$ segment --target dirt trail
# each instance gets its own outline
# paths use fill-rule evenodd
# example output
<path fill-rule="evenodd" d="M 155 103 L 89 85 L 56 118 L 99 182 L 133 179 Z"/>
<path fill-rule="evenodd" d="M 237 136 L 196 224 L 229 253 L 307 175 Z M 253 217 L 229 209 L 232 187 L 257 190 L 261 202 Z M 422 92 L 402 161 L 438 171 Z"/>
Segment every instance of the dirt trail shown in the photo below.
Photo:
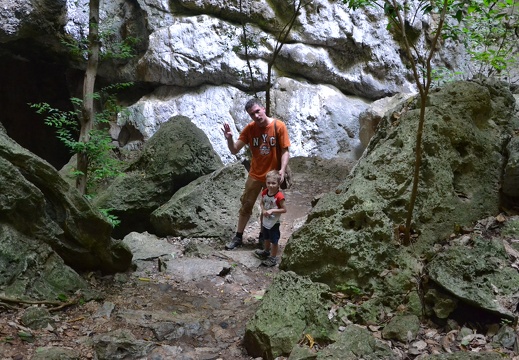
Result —
<path fill-rule="evenodd" d="M 252 255 L 259 230 L 258 221 L 251 221 L 244 234 L 245 246 L 232 251 L 223 251 L 223 244 L 206 239 L 191 239 L 169 238 L 163 240 L 181 249 L 173 260 L 159 263 L 158 258 L 139 262 L 137 271 L 104 277 L 87 273 L 86 277 L 94 289 L 104 295 L 102 300 L 89 302 L 52 313 L 52 325 L 44 329 L 32 330 L 25 328 L 20 320 L 24 310 L 3 311 L 0 321 L 0 359 L 31 359 L 41 347 L 60 347 L 72 349 L 81 354 L 81 359 L 97 359 L 93 344 L 100 335 L 119 330 L 128 330 L 138 340 L 152 342 L 158 345 L 152 353 L 154 359 L 250 359 L 241 344 L 246 324 L 258 307 L 265 291 L 278 271 L 278 267 L 266 268 Z M 292 162 L 295 174 L 296 186 L 285 192 L 288 212 L 282 216 L 280 251 L 281 256 L 291 234 L 304 223 L 314 197 L 335 187 L 346 175 L 351 167 L 349 162 L 300 159 Z M 189 257 L 184 254 L 186 246 L 196 242 L 198 249 L 204 250 L 199 257 Z M 227 269 L 231 269 L 226 276 L 218 276 Z M 20 336 L 25 332 L 31 336 Z"/>

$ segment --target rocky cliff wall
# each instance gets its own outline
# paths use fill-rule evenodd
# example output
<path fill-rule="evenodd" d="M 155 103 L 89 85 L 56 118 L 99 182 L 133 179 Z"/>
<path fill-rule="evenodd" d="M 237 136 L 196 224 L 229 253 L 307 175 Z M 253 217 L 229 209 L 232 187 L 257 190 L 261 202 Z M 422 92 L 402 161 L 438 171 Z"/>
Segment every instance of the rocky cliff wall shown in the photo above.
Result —
<path fill-rule="evenodd" d="M 132 81 L 136 84 L 132 93 L 126 94 L 125 102 L 130 105 L 129 115 L 120 116 L 111 134 L 122 145 L 126 145 L 120 130 L 138 129 L 145 140 L 153 134 L 161 123 L 176 115 L 184 115 L 197 120 L 196 124 L 205 131 L 215 149 L 226 164 L 236 159 L 229 155 L 218 129 L 228 121 L 237 133 L 248 120 L 243 108 L 244 102 L 255 93 L 263 97 L 267 76 L 267 65 L 272 55 L 280 28 L 287 23 L 291 9 L 283 2 L 256 1 L 186 0 L 167 1 L 155 0 L 118 0 L 101 2 L 102 31 L 110 31 L 112 40 L 117 42 L 130 36 L 141 40 L 135 48 L 136 56 L 129 60 L 102 62 L 97 82 Z M 302 8 L 292 30 L 273 67 L 272 114 L 286 121 L 292 140 L 291 154 L 300 156 L 345 157 L 356 158 L 360 151 L 358 115 L 367 108 L 370 102 L 396 93 L 413 91 L 412 79 L 395 39 L 386 29 L 387 22 L 380 11 L 350 11 L 341 1 L 315 0 Z M 68 76 L 61 86 L 66 87 L 71 96 L 77 96 L 82 78 L 80 72 L 84 65 L 82 59 L 72 59 L 61 40 L 68 38 L 82 39 L 87 33 L 88 1 L 60 1 L 50 6 L 46 0 L 18 0 L 0 9 L 0 40 L 3 50 L 0 54 L 0 64 L 9 61 L 28 64 L 43 76 L 52 69 Z M 463 56 L 458 49 L 445 43 L 435 62 L 450 68 L 463 68 Z M 431 17 L 410 19 L 410 26 L 418 35 L 415 46 L 424 47 L 431 27 Z M 42 120 L 28 115 L 10 114 L 2 123 L 30 124 Z M 43 86 L 32 92 L 32 101 L 47 101 L 50 96 Z M 19 79 L 21 88 L 29 79 L 22 79 L 17 72 L 2 75 L 12 83 Z M 239 40 L 245 30 L 252 44 L 246 53 Z M 15 108 L 25 107 L 28 100 L 20 96 Z"/>

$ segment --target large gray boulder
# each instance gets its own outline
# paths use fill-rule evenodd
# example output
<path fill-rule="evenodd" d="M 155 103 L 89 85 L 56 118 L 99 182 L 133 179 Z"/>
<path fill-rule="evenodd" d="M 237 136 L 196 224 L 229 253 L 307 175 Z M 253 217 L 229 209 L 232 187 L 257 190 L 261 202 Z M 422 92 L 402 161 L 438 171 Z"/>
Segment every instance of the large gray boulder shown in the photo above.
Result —
<path fill-rule="evenodd" d="M 394 359 L 398 358 L 388 345 L 376 338 L 366 329 L 361 328 L 355 325 L 348 325 L 338 336 L 337 341 L 330 345 L 325 347 L 322 351 L 319 351 L 316 357 L 317 360 L 328 359 L 357 360 L 357 359 L 374 360 L 379 360 Z"/>
<path fill-rule="evenodd" d="M 94 209 L 88 201 L 66 183 L 52 166 L 23 148 L 12 140 L 0 128 L 0 291 L 7 295 L 54 299 L 61 293 L 71 293 L 78 289 L 87 288 L 86 284 L 75 271 L 100 270 L 109 273 L 127 270 L 130 265 L 132 256 L 128 248 L 118 241 L 113 241 L 110 236 L 111 227 L 98 211 Z"/>
<path fill-rule="evenodd" d="M 399 115 L 385 118 L 375 136 L 347 180 L 334 191 L 321 198 L 309 216 L 307 223 L 288 241 L 281 267 L 333 287 L 344 284 L 357 287 L 367 294 L 376 295 L 359 307 L 358 316 L 365 321 L 377 319 L 375 303 L 395 308 L 410 301 L 403 295 L 416 287 L 416 279 L 423 266 L 420 258 L 430 258 L 435 252 L 434 244 L 442 242 L 459 227 L 470 227 L 477 220 L 498 213 L 500 201 L 499 185 L 506 158 L 503 151 L 514 124 L 513 112 L 515 101 L 507 87 L 499 83 L 454 82 L 434 92 L 428 98 L 423 143 L 423 159 L 412 227 L 417 236 L 411 248 L 402 246 L 398 234 L 398 225 L 404 223 L 409 201 L 413 173 L 415 138 L 419 112 L 416 101 L 410 103 Z"/>
<path fill-rule="evenodd" d="M 506 85 L 484 80 L 482 82 L 455 82 L 433 92 L 428 99 L 423 144 L 423 156 L 418 195 L 412 224 L 413 244 L 407 247 L 402 244 L 399 228 L 405 221 L 412 181 L 415 150 L 416 127 L 419 119 L 419 100 L 409 100 L 387 113 L 363 155 L 344 183 L 320 199 L 309 215 L 307 222 L 289 238 L 280 267 L 282 271 L 272 285 L 278 301 L 285 301 L 300 293 L 301 281 L 291 281 L 285 277 L 311 279 L 316 286 L 327 284 L 332 290 L 343 291 L 350 289 L 365 296 L 367 300 L 357 305 L 353 314 L 345 308 L 337 310 L 340 315 L 344 310 L 352 321 L 373 322 L 388 320 L 382 312 L 395 313 L 404 309 L 415 319 L 422 314 L 422 304 L 431 313 L 436 310 L 442 317 L 463 304 L 477 307 L 506 318 L 512 318 L 510 304 L 517 304 L 513 286 L 518 282 L 517 276 L 499 240 L 483 243 L 473 235 L 469 244 L 446 244 L 452 233 L 471 228 L 477 220 L 498 213 L 500 202 L 500 183 L 507 159 L 504 150 L 518 121 L 514 112 L 515 101 Z M 272 358 L 283 353 L 288 345 L 279 345 L 282 331 L 273 316 L 284 317 L 268 309 L 267 300 L 248 325 L 244 343 L 250 355 Z M 310 330 L 314 324 L 334 324 L 335 317 L 331 310 L 327 315 L 319 314 L 294 300 L 300 309 L 287 324 L 298 324 L 294 319 L 313 319 L 302 332 L 312 334 Z M 319 352 L 315 358 L 333 358 L 339 349 L 352 350 L 352 345 L 344 346 L 336 336 L 330 336 L 331 345 Z M 350 355 L 352 359 L 362 353 L 362 358 L 392 358 L 387 348 L 380 353 L 374 347 L 361 349 Z M 285 337 L 284 341 L 296 344 L 293 338 Z M 285 284 L 280 292 L 277 280 Z M 429 279 L 429 286 L 424 288 L 424 279 Z M 365 338 L 362 344 L 375 343 Z M 293 358 L 305 358 L 304 353 Z"/>
<path fill-rule="evenodd" d="M 217 170 L 213 173 L 200 178 L 177 191 L 168 202 L 161 206 L 151 214 L 151 222 L 156 234 L 160 236 L 168 235 L 186 237 L 208 237 L 224 239 L 228 239 L 235 230 L 240 204 L 240 198 L 247 176 L 247 172 L 243 164 L 237 163 Z"/>
<path fill-rule="evenodd" d="M 453 243 L 435 256 L 427 266 L 427 272 L 433 285 L 438 284 L 443 292 L 477 308 L 483 309 L 500 317 L 514 320 L 517 303 L 517 284 L 519 284 L 519 274 L 516 269 L 510 266 L 509 255 L 505 249 L 502 239 L 496 238 L 490 241 L 475 235 L 467 241 Z M 437 304 L 436 297 L 431 296 L 433 305 Z"/>
<path fill-rule="evenodd" d="M 314 283 L 310 279 L 299 276 L 292 272 L 280 272 L 276 277 L 263 298 L 262 303 L 255 315 L 247 324 L 245 335 L 243 341 L 249 355 L 271 360 L 281 355 L 290 354 L 294 345 L 298 342 L 303 334 L 310 334 L 314 339 L 329 342 L 336 332 L 338 324 L 327 319 L 328 309 L 331 304 L 328 295 L 329 287 L 324 284 Z"/>
<path fill-rule="evenodd" d="M 169 121 L 162 124 L 157 132 L 146 144 L 140 157 L 128 167 L 123 176 L 119 177 L 107 188 L 98 194 L 93 203 L 100 208 L 112 209 L 112 213 L 121 220 L 121 224 L 114 231 L 113 236 L 119 238 L 133 231 L 142 232 L 152 230 L 150 223 L 150 215 L 155 209 L 169 201 L 172 195 L 179 189 L 202 176 L 210 173 L 223 166 L 219 158 L 215 153 L 206 135 L 192 123 L 190 119 L 184 116 L 174 116 Z"/>

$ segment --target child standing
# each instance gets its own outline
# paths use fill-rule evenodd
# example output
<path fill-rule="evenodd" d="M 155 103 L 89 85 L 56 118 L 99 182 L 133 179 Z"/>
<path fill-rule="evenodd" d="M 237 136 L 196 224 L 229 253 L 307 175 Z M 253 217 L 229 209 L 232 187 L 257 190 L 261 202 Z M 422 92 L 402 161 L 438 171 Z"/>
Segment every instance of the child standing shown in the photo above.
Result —
<path fill-rule="evenodd" d="M 279 190 L 281 177 L 278 170 L 270 170 L 266 176 L 266 187 L 261 194 L 261 212 L 263 216 L 263 220 L 261 232 L 264 238 L 264 249 L 258 249 L 253 252 L 257 257 L 263 260 L 261 264 L 270 267 L 275 266 L 277 262 L 278 243 L 280 238 L 280 217 L 282 213 L 286 213 L 285 200 L 283 193 Z"/>

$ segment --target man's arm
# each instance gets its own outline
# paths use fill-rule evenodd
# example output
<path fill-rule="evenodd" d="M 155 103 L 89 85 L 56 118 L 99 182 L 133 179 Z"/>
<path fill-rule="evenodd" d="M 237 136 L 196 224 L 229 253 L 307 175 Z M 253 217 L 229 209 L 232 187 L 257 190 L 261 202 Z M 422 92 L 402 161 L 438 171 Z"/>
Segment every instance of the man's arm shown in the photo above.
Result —
<path fill-rule="evenodd" d="M 280 167 L 281 183 L 284 179 L 285 173 L 287 165 L 288 165 L 289 157 L 290 157 L 289 154 L 288 148 L 284 148 L 282 149 L 281 150 L 281 169 Z"/>
<path fill-rule="evenodd" d="M 230 151 L 233 155 L 237 154 L 245 145 L 245 143 L 239 139 L 236 141 L 233 140 L 233 136 L 232 131 L 228 123 L 224 123 L 222 131 L 227 141 L 227 145 Z"/>

